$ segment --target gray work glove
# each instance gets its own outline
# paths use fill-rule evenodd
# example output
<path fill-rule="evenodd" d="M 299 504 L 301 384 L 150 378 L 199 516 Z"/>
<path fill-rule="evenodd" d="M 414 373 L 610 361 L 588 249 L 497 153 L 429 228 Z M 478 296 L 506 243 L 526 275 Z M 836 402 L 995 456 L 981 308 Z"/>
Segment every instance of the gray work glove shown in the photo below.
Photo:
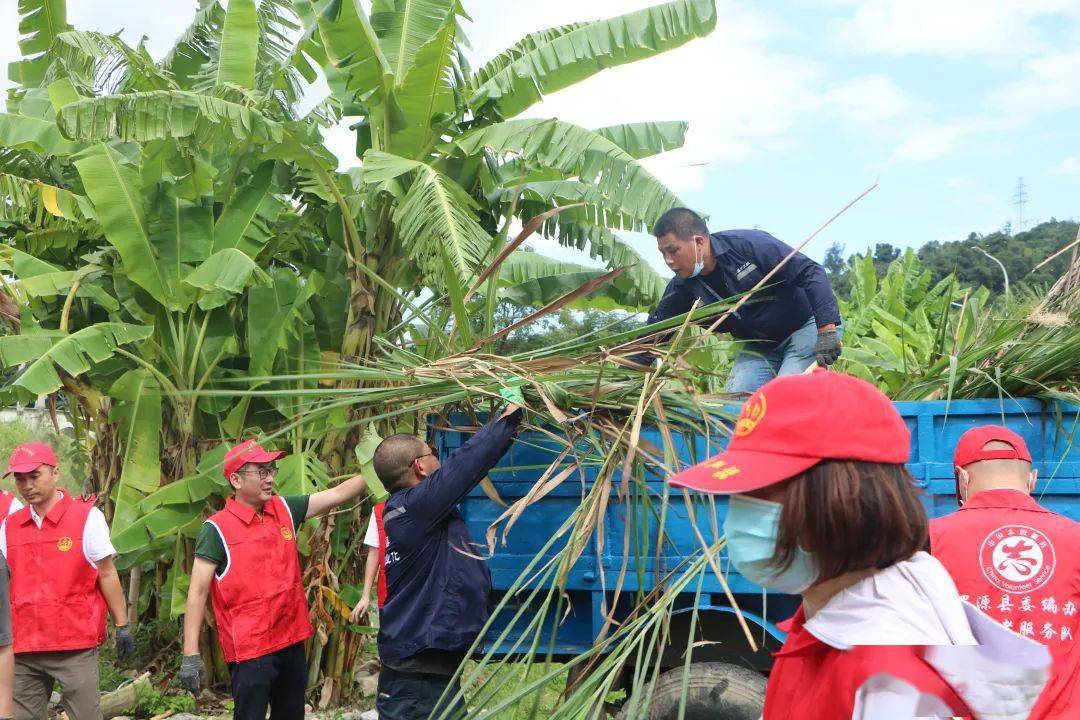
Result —
<path fill-rule="evenodd" d="M 206 672 L 201 656 L 197 654 L 183 656 L 178 677 L 180 686 L 194 694 L 198 695 L 204 684 Z"/>
<path fill-rule="evenodd" d="M 827 367 L 833 364 L 839 357 L 841 353 L 841 344 L 839 332 L 834 329 L 818 333 L 815 349 L 815 358 L 818 365 L 822 367 Z"/>
<path fill-rule="evenodd" d="M 129 626 L 125 626 L 117 627 L 115 633 L 115 649 L 117 661 L 123 663 L 135 652 L 134 640 L 130 632 Z"/>

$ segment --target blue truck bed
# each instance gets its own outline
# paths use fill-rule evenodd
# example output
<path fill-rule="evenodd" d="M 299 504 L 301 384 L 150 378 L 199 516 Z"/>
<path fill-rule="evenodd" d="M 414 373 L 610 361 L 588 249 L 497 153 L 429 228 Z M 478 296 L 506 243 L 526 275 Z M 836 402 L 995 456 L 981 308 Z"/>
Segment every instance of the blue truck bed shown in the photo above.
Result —
<path fill-rule="evenodd" d="M 1080 425 L 1080 407 L 1029 399 L 899 402 L 895 404 L 912 432 L 908 467 L 924 493 L 924 503 L 931 518 L 957 509 L 951 459 L 959 435 L 973 426 L 990 423 L 1005 424 L 1025 438 L 1040 476 L 1035 495 L 1051 509 L 1080 521 L 1080 449 L 1075 445 Z M 663 540 L 657 553 L 658 516 L 641 510 L 641 502 L 612 502 L 605 519 L 603 552 L 597 555 L 595 536 L 572 570 L 566 584 L 572 610 L 560 625 L 554 646 L 556 655 L 574 655 L 590 648 L 605 622 L 600 611 L 605 586 L 609 601 L 624 563 L 623 539 L 630 522 L 631 547 L 645 550 L 631 553 L 616 614 L 629 611 L 636 591 L 649 589 L 700 547 L 681 493 L 671 495 L 665 511 Z M 504 542 L 502 536 L 489 563 L 495 594 L 504 593 L 580 502 L 583 492 L 582 484 L 576 476 L 524 511 Z M 557 456 L 561 445 L 538 432 L 523 432 L 490 477 L 501 498 L 509 504 L 523 497 Z M 774 624 L 792 615 L 798 599 L 771 593 L 767 594 L 731 569 L 726 579 L 745 616 L 760 627 L 768 646 L 783 638 Z M 490 524 L 505 510 L 476 488 L 460 506 L 475 541 L 483 542 Z M 705 578 L 698 606 L 719 618 L 714 632 L 722 639 L 735 639 L 732 627 L 723 627 L 732 611 L 719 583 L 710 572 Z M 723 499 L 696 495 L 694 509 L 698 527 L 710 541 L 722 526 L 726 504 Z M 441 453 L 448 453 L 459 447 L 474 429 L 464 416 L 453 416 L 434 436 Z M 700 437 L 677 437 L 678 452 L 685 462 L 701 460 L 717 452 Z M 648 492 L 656 508 L 664 491 L 664 478 L 654 476 L 647 479 Z M 658 431 L 644 430 L 643 438 L 662 448 Z M 691 609 L 695 596 L 688 592 L 683 611 Z M 585 473 L 587 484 L 595 475 L 594 467 Z M 758 664 L 768 664 L 763 655 Z"/>

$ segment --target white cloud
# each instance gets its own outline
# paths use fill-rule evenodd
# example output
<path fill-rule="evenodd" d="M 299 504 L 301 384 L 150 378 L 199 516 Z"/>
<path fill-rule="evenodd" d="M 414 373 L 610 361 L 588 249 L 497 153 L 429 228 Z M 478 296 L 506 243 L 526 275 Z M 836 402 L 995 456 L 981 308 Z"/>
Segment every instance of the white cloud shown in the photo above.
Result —
<path fill-rule="evenodd" d="M 1080 5 L 1074 0 L 859 0 L 849 3 L 854 13 L 840 25 L 838 36 L 844 45 L 855 50 L 869 53 L 937 55 L 950 57 L 1027 55 L 1038 51 L 1043 43 L 1035 22 L 1048 18 L 1080 14 Z"/>
<path fill-rule="evenodd" d="M 825 92 L 825 103 L 830 114 L 852 125 L 877 132 L 888 131 L 887 124 L 899 121 L 920 109 L 919 105 L 889 77 L 881 74 L 854 77 Z"/>
<path fill-rule="evenodd" d="M 821 97 L 815 91 L 824 73 L 819 65 L 806 59 L 769 50 L 765 42 L 783 32 L 782 24 L 752 7 L 720 1 L 718 28 L 713 34 L 656 57 L 605 71 L 598 76 L 549 96 L 524 114 L 531 117 L 555 117 L 588 127 L 638 121 L 683 119 L 691 122 L 684 148 L 645 161 L 646 166 L 679 192 L 702 187 L 708 165 L 719 160 L 736 160 L 790 146 L 793 127 L 803 115 L 819 106 Z M 528 32 L 577 20 L 608 17 L 652 4 L 649 0 L 594 0 L 586 4 L 576 0 L 550 0 L 540 13 L 535 4 L 482 0 L 469 4 L 470 13 L 481 20 L 466 31 L 473 42 L 475 64 L 483 62 Z M 499 23 L 488 21 L 497 12 Z"/>
<path fill-rule="evenodd" d="M 1033 115 L 1037 113 L 1080 108 L 1080 50 L 1043 55 L 1025 61 L 1015 81 L 1008 84 L 991 94 L 991 101 L 1008 111 L 1020 114 Z"/>
<path fill-rule="evenodd" d="M 927 121 L 915 125 L 906 135 L 894 151 L 889 163 L 922 163 L 938 159 L 958 151 L 974 137 L 1015 127 L 1017 121 L 999 118 L 965 118 L 939 122 Z"/>
<path fill-rule="evenodd" d="M 1070 156 L 1063 159 L 1055 171 L 1061 174 L 1080 174 L 1080 156 Z"/>

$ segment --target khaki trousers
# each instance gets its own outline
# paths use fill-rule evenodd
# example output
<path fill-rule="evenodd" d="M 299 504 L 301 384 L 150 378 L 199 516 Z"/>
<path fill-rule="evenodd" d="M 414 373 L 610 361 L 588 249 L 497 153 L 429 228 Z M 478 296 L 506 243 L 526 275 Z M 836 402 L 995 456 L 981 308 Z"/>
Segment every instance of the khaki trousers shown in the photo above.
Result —
<path fill-rule="evenodd" d="M 101 720 L 98 660 L 98 650 L 94 648 L 85 650 L 48 652 L 20 653 L 15 655 L 13 705 L 15 720 L 44 720 L 47 715 L 49 700 L 55 681 L 60 683 L 62 695 L 61 706 L 67 713 L 70 720 Z"/>

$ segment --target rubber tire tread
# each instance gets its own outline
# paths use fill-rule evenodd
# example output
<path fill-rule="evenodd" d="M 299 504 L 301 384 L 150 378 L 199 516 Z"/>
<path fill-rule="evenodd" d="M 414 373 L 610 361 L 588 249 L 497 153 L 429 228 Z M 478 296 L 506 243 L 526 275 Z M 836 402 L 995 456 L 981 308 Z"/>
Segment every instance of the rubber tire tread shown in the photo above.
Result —
<path fill-rule="evenodd" d="M 727 663 L 707 662 L 691 664 L 685 720 L 758 720 L 763 712 L 766 680 L 764 676 L 752 670 Z M 679 701 L 682 691 L 683 667 L 667 670 L 658 680 L 647 716 L 648 720 L 675 720 L 678 716 Z M 710 697 L 711 693 L 721 681 L 727 681 L 728 685 L 720 698 Z M 630 700 L 617 716 L 617 720 L 627 720 Z"/>

